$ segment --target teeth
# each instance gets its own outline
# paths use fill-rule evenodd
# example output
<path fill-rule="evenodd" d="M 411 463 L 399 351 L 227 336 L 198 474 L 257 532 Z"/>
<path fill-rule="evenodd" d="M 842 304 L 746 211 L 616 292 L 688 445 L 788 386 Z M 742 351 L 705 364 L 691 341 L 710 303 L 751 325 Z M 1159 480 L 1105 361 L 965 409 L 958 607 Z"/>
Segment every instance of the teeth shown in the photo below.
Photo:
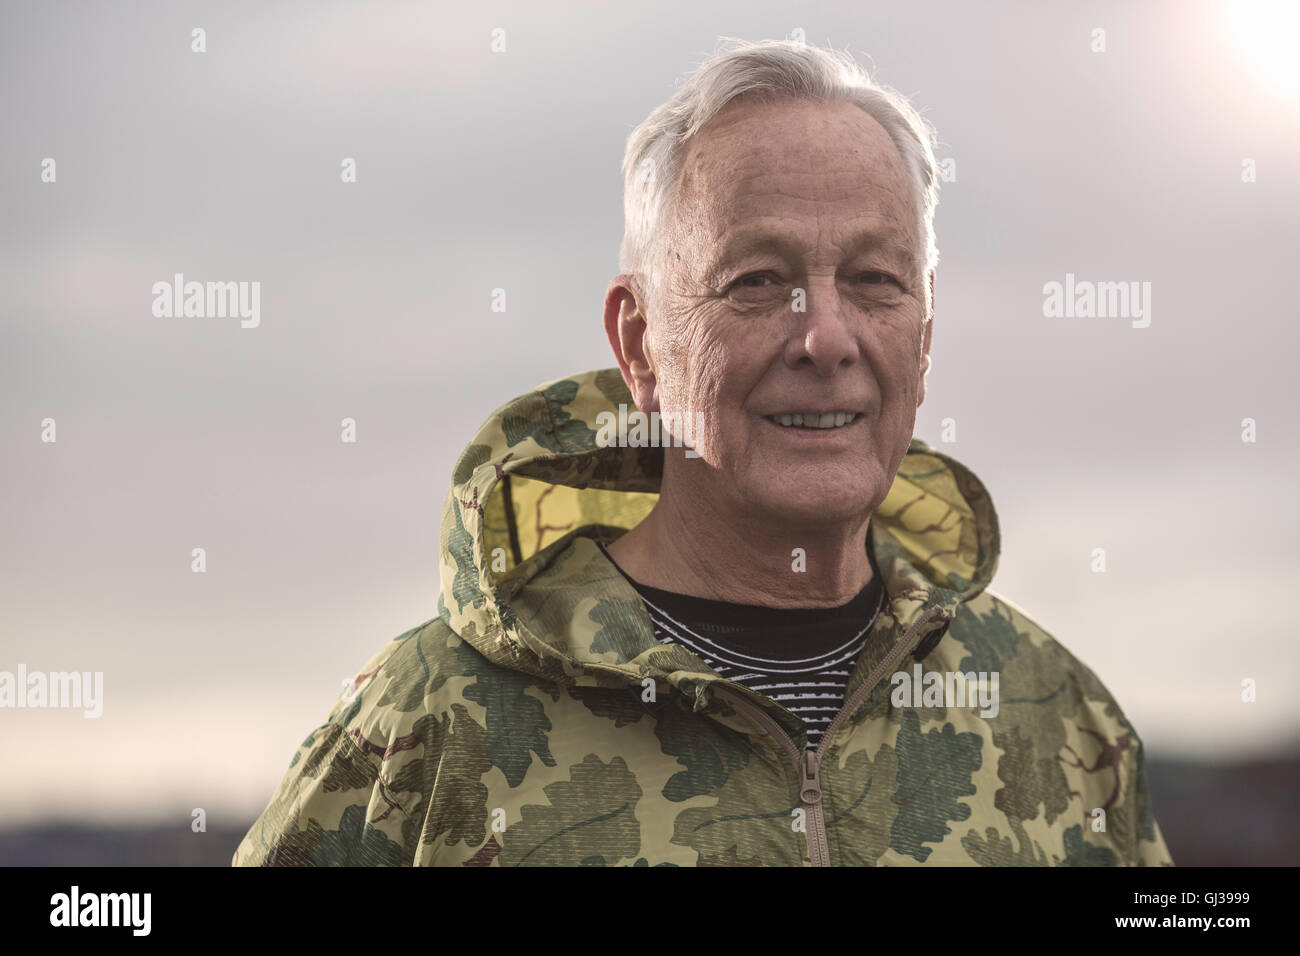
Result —
<path fill-rule="evenodd" d="M 840 427 L 850 424 L 858 417 L 856 413 L 833 412 L 819 415 L 811 413 L 797 413 L 768 416 L 769 420 L 786 427 L 798 427 L 826 429 Z"/>

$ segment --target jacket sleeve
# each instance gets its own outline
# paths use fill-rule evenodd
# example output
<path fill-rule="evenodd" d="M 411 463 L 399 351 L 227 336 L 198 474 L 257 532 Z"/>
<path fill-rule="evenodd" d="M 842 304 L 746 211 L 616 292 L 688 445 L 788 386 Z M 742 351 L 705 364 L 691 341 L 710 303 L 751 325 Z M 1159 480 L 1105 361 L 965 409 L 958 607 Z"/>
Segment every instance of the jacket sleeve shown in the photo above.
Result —
<path fill-rule="evenodd" d="M 232 861 L 235 866 L 381 866 L 414 865 L 422 845 L 447 829 L 438 819 L 426 835 L 442 752 L 448 740 L 454 715 L 448 712 L 443 687 L 449 674 L 445 659 L 461 641 L 438 617 L 397 637 L 366 664 L 325 720 L 300 744 L 271 800 L 238 846 Z"/>
<path fill-rule="evenodd" d="M 326 722 L 312 732 L 298 748 L 268 806 L 256 820 L 236 850 L 231 863 L 236 866 L 356 866 L 399 865 L 402 861 L 401 844 L 392 840 L 384 827 L 384 790 L 374 758 L 359 747 L 349 727 L 347 701 L 339 701 Z"/>
<path fill-rule="evenodd" d="M 335 702 L 324 723 L 311 732 L 296 750 L 270 802 L 241 841 L 232 858 L 233 866 L 379 866 L 408 864 L 413 854 L 405 850 L 418 835 L 418 824 L 403 808 L 413 809 L 411 794 L 398 794 L 386 766 L 393 708 L 385 706 L 396 654 L 420 629 L 411 629 L 370 659 L 344 696 Z"/>
<path fill-rule="evenodd" d="M 1155 817 L 1148 785 L 1144 747 L 1134 730 L 1133 735 L 1136 745 L 1132 751 L 1132 764 L 1128 777 L 1130 783 L 1125 797 L 1134 801 L 1136 824 L 1130 866 L 1175 866 Z"/>

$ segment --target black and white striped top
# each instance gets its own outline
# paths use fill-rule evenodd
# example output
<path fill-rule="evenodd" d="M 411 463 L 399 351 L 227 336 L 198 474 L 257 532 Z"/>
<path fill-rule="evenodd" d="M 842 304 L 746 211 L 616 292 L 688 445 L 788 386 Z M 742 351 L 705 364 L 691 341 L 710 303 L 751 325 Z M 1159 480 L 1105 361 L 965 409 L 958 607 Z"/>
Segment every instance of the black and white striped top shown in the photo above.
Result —
<path fill-rule="evenodd" d="M 660 643 L 677 642 L 692 651 L 719 675 L 774 699 L 804 720 L 807 727 L 807 747 L 815 750 L 824 731 L 843 705 L 847 682 L 883 602 L 885 593 L 878 573 L 852 601 L 839 607 L 782 609 L 727 603 L 661 590 L 637 582 L 619 569 L 642 598 Z"/>

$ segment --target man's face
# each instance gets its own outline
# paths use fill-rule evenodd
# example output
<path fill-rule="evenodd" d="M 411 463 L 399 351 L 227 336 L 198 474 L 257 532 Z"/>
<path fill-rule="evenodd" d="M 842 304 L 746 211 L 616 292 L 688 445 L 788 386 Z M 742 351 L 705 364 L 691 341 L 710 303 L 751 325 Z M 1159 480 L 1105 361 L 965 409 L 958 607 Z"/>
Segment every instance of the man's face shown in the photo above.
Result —
<path fill-rule="evenodd" d="M 844 519 L 877 506 L 887 493 L 911 439 L 917 407 L 923 399 L 929 341 L 918 213 L 904 162 L 883 127 L 855 106 L 785 99 L 765 104 L 743 96 L 730 104 L 693 138 L 682 171 L 678 204 L 662 249 L 662 302 L 650 304 L 644 348 L 653 371 L 653 398 L 638 404 L 703 420 L 703 433 L 693 436 L 700 459 L 683 461 L 677 476 L 694 493 L 759 517 L 816 524 Z"/>

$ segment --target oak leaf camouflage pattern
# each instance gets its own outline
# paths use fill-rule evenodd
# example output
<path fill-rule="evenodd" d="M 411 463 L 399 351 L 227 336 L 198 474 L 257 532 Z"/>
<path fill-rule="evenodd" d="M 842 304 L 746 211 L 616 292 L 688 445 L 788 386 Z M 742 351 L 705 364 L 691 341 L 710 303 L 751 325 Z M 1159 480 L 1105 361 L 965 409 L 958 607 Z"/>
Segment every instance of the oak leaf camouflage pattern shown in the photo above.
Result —
<path fill-rule="evenodd" d="M 598 446 L 596 415 L 634 404 L 616 368 L 553 381 L 497 409 L 457 462 L 441 528 L 439 615 L 395 638 L 366 664 L 323 723 L 302 742 L 271 802 L 240 843 L 233 864 L 286 866 L 757 865 L 1173 865 L 1149 802 L 1141 740 L 1099 678 L 1017 607 L 989 589 L 1001 547 L 996 512 L 982 483 L 961 463 L 914 438 L 888 496 L 871 519 L 868 541 L 888 595 L 849 682 L 845 708 L 816 751 L 806 752 L 802 720 L 773 700 L 721 678 L 684 646 L 657 643 L 639 596 L 596 547 L 640 522 L 656 501 L 662 467 L 660 449 Z M 890 676 L 920 662 L 926 671 L 999 672 L 1000 707 L 995 717 L 981 717 L 977 707 L 894 707 Z"/>

